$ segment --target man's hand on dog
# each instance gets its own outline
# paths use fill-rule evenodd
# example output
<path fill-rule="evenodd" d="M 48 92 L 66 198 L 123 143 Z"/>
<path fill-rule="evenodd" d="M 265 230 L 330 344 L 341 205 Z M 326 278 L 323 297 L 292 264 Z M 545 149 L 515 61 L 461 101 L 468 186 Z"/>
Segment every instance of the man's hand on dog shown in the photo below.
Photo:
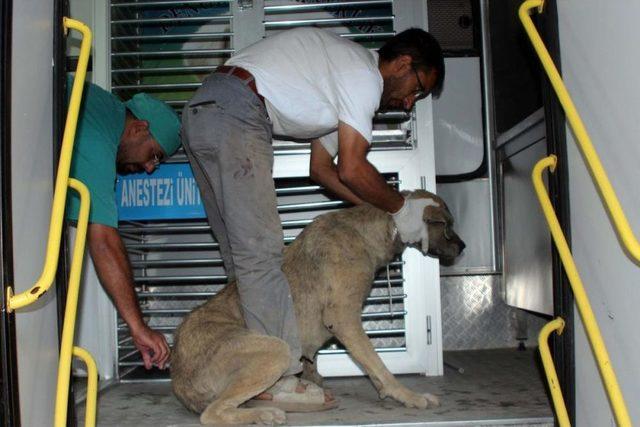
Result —
<path fill-rule="evenodd" d="M 143 325 L 139 328 L 130 332 L 133 339 L 134 344 L 141 354 L 143 359 L 144 365 L 146 369 L 151 369 L 154 365 L 163 370 L 169 359 L 170 353 L 169 347 L 163 334 L 153 330 L 146 325 Z"/>
<path fill-rule="evenodd" d="M 401 240 L 406 244 L 422 243 L 422 252 L 425 253 L 428 251 L 428 230 L 423 218 L 424 210 L 426 206 L 438 206 L 437 202 L 427 198 L 405 198 L 404 204 L 398 212 L 391 214 L 396 225 Z"/>

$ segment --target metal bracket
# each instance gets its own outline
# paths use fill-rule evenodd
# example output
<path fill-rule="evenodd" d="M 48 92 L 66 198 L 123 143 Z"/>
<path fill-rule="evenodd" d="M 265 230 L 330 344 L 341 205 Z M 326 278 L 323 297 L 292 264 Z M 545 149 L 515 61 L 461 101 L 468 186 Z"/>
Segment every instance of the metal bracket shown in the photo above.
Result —
<path fill-rule="evenodd" d="M 254 4 L 253 0 L 237 0 L 238 2 L 238 7 L 241 11 L 249 9 L 253 9 Z"/>
<path fill-rule="evenodd" d="M 409 127 L 407 135 L 407 143 L 412 146 L 412 148 L 416 149 L 418 145 L 417 136 L 417 121 L 416 108 L 414 107 L 411 112 L 411 117 L 409 121 L 408 127 Z"/>
<path fill-rule="evenodd" d="M 12 300 L 14 294 L 11 286 L 7 286 L 5 294 L 6 296 L 6 307 L 2 307 L 4 312 L 5 308 L 7 313 L 12 313 L 13 311 L 11 304 L 11 298 Z"/>
<path fill-rule="evenodd" d="M 426 330 L 427 336 L 427 345 L 432 345 L 432 332 L 431 315 L 427 315 L 426 317 L 426 321 L 427 331 Z"/>

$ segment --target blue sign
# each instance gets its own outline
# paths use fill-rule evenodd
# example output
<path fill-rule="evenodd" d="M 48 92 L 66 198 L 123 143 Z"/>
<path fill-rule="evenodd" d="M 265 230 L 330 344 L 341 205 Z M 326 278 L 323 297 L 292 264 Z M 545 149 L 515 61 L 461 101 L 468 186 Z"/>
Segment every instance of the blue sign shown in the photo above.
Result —
<path fill-rule="evenodd" d="M 118 176 L 116 187 L 116 198 L 118 209 L 119 220 L 153 220 L 206 218 L 197 184 L 188 163 L 175 163 L 171 164 L 163 164 L 151 175 L 144 173 L 131 174 Z"/>

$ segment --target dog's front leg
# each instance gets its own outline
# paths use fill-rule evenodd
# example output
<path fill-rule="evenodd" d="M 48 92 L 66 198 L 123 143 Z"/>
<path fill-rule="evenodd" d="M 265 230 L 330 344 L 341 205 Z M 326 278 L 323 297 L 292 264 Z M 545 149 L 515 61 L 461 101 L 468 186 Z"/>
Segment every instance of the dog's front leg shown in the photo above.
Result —
<path fill-rule="evenodd" d="M 303 363 L 303 371 L 301 377 L 302 378 L 312 382 L 321 387 L 323 386 L 323 377 L 319 373 L 317 369 L 317 353 L 311 361 L 305 358 L 302 359 Z"/>
<path fill-rule="evenodd" d="M 327 326 L 346 347 L 352 357 L 359 363 L 369 376 L 377 389 L 381 398 L 389 396 L 409 407 L 414 407 L 422 409 L 439 405 L 438 398 L 430 394 L 421 394 L 415 393 L 400 383 L 386 367 L 378 355 L 363 329 L 358 309 L 354 310 L 344 310 L 352 314 L 335 313 L 325 317 Z"/>

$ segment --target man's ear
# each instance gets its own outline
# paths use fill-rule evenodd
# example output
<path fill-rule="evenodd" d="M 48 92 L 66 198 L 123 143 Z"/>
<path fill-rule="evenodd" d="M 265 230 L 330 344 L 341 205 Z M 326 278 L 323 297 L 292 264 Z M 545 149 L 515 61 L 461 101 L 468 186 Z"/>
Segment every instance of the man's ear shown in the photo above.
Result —
<path fill-rule="evenodd" d="M 142 134 L 144 134 L 149 132 L 149 124 L 147 121 L 143 120 L 134 120 L 131 124 L 131 128 L 132 136 L 139 136 Z"/>
<path fill-rule="evenodd" d="M 410 55 L 404 54 L 406 55 L 400 55 L 396 57 L 396 58 L 392 60 L 394 73 L 400 74 L 404 74 L 410 70 L 412 65 L 413 60 Z"/>

